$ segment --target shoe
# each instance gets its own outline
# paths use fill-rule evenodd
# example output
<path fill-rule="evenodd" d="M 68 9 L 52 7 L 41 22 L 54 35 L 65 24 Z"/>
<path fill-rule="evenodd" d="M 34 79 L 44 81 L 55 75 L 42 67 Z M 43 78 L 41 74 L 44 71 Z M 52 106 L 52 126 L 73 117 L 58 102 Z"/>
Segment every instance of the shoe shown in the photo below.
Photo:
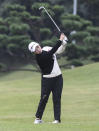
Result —
<path fill-rule="evenodd" d="M 43 123 L 43 121 L 37 118 L 36 118 L 34 122 L 34 124 L 39 124 Z"/>
<path fill-rule="evenodd" d="M 56 124 L 60 123 L 59 120 L 56 120 L 51 123 Z"/>

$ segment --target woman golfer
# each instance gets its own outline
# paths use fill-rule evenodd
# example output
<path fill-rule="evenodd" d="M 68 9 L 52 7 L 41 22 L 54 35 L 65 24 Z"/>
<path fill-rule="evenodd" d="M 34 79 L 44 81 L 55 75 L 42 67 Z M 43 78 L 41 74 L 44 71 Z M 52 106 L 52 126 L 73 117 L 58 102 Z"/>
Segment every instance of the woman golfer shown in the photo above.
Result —
<path fill-rule="evenodd" d="M 37 124 L 42 123 L 42 116 L 45 109 L 46 104 L 48 100 L 50 93 L 52 92 L 53 103 L 54 113 L 54 118 L 55 120 L 51 123 L 56 123 L 56 124 L 61 122 L 60 116 L 61 114 L 61 97 L 63 85 L 63 81 L 62 74 L 60 69 L 56 58 L 56 54 L 58 54 L 62 53 L 65 49 L 66 43 L 67 45 L 66 39 L 67 41 L 67 37 L 62 33 L 60 36 L 60 37 L 56 44 L 53 48 L 48 46 L 41 48 L 39 44 L 35 42 L 31 42 L 28 47 L 30 52 L 33 53 L 34 51 L 36 58 L 36 60 L 40 68 L 42 74 L 41 85 L 41 96 L 37 111 L 35 117 L 36 115 L 36 118 L 34 122 L 34 124 Z"/>

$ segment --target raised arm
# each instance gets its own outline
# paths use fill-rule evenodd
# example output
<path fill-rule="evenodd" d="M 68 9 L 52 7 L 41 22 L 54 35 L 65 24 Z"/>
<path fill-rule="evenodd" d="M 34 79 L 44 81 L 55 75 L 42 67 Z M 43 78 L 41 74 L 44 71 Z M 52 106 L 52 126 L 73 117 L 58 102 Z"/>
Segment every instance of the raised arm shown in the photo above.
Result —
<path fill-rule="evenodd" d="M 58 49 L 61 45 L 63 40 L 64 40 L 65 36 L 63 32 L 60 36 L 60 38 L 57 42 L 55 46 L 48 52 L 49 55 L 53 55 Z"/>
<path fill-rule="evenodd" d="M 63 53 L 66 47 L 67 43 L 68 40 L 66 36 L 65 36 L 64 40 L 63 40 L 61 45 L 58 49 L 55 54 L 59 54 Z"/>

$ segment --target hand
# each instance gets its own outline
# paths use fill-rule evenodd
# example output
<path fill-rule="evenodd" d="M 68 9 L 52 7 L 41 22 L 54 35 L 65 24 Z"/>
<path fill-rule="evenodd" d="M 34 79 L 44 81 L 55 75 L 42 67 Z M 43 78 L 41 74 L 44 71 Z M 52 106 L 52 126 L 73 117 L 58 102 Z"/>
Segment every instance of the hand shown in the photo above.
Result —
<path fill-rule="evenodd" d="M 63 41 L 66 36 L 65 37 L 64 33 L 61 33 L 60 38 L 59 40 Z"/>
<path fill-rule="evenodd" d="M 68 40 L 67 36 L 66 35 L 62 41 L 62 45 L 66 45 Z"/>

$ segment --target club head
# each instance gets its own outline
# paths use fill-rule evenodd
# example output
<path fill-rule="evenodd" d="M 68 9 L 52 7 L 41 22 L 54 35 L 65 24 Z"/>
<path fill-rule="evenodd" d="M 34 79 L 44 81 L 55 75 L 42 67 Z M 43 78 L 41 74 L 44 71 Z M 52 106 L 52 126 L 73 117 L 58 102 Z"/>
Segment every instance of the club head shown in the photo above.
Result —
<path fill-rule="evenodd" d="M 40 10 L 45 8 L 43 7 L 42 5 L 39 9 Z"/>

